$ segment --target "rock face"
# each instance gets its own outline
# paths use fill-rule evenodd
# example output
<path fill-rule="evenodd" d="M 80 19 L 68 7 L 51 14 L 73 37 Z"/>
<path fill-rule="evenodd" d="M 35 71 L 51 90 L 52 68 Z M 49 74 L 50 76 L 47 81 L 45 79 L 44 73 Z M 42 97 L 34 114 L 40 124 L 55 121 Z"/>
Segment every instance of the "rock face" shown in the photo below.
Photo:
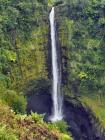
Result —
<path fill-rule="evenodd" d="M 94 125 L 96 124 L 91 121 L 95 119 L 94 118 L 93 115 L 80 104 L 79 106 L 76 106 L 69 101 L 65 100 L 64 106 L 65 122 L 66 120 L 69 125 L 70 125 L 70 129 L 69 130 L 71 131 L 74 138 L 74 140 L 104 140 L 104 136 L 102 136 L 102 133 L 98 134 L 98 133 L 95 127 L 97 127 Z"/>
<path fill-rule="evenodd" d="M 28 96 L 27 103 L 28 103 L 27 106 L 27 112 L 30 113 L 31 111 L 36 112 L 40 114 L 44 114 L 42 113 L 46 114 L 44 113 L 49 114 L 51 114 L 51 108 L 52 104 L 51 95 L 50 94 L 42 93 L 43 94 L 39 93 L 41 94 L 35 94 L 29 97 Z"/>
<path fill-rule="evenodd" d="M 64 120 L 68 123 L 69 127 L 70 125 L 69 130 L 72 134 L 74 138 L 74 140 L 104 140 L 104 138 L 102 136 L 98 135 L 95 129 L 94 125 L 91 120 L 92 118 L 91 114 L 83 108 L 81 104 L 75 105 L 69 100 L 69 101 L 65 99 L 64 102 L 64 107 L 63 105 L 64 113 Z M 27 103 L 28 101 L 27 108 L 27 112 L 30 113 L 31 111 L 36 112 L 42 114 L 46 114 L 45 116 L 45 120 L 47 120 L 51 113 L 51 109 L 52 105 L 51 95 L 49 94 L 41 93 L 43 94 L 35 94 L 29 97 L 28 96 Z M 73 100 L 76 102 L 79 102 L 75 100 Z"/>
<path fill-rule="evenodd" d="M 66 84 L 67 82 L 67 76 L 68 76 L 66 68 L 67 68 L 67 46 L 63 46 L 61 40 L 61 36 L 60 35 L 63 30 L 63 29 L 60 28 L 61 24 L 62 19 L 63 20 L 62 16 L 67 16 L 68 10 L 68 6 L 66 5 L 63 5 L 55 7 L 55 16 L 56 30 L 56 34 L 57 38 L 56 36 L 57 42 L 56 40 L 59 49 L 58 53 L 59 57 L 59 60 L 61 64 L 62 79 L 62 84 Z"/>

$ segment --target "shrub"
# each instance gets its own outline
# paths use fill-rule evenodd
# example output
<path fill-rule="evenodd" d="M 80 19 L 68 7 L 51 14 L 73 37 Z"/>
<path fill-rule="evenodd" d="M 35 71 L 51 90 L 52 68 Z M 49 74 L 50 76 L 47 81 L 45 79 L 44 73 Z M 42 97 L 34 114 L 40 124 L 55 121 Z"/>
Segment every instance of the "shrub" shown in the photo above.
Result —
<path fill-rule="evenodd" d="M 39 114 L 31 112 L 33 113 L 31 113 L 32 119 L 36 122 L 43 122 L 44 115 Z"/>
<path fill-rule="evenodd" d="M 21 114 L 25 113 L 26 109 L 26 101 L 25 97 L 21 94 L 17 94 L 15 91 L 11 90 L 9 90 L 5 91 L 5 92 L 2 96 L 2 98 L 9 106 L 13 108 L 13 110 L 17 113 L 23 113 Z"/>
<path fill-rule="evenodd" d="M 5 125 L 0 125 L 0 140 L 18 140 L 17 136 L 11 131 L 8 129 L 7 129 Z"/>
<path fill-rule="evenodd" d="M 66 122 L 64 121 L 60 121 L 53 123 L 54 124 L 49 123 L 49 128 L 52 129 L 56 128 L 60 130 L 60 132 L 65 133 L 67 132 L 68 126 Z"/>
<path fill-rule="evenodd" d="M 61 139 L 62 140 L 72 140 L 74 139 L 70 136 L 66 134 L 62 134 Z"/>
<path fill-rule="evenodd" d="M 64 121 L 60 121 L 53 123 L 54 124 L 50 123 L 48 125 L 49 129 L 52 130 L 56 130 L 56 129 L 60 131 L 61 133 L 60 140 L 73 140 L 71 135 L 68 131 L 68 126 L 66 122 Z"/>

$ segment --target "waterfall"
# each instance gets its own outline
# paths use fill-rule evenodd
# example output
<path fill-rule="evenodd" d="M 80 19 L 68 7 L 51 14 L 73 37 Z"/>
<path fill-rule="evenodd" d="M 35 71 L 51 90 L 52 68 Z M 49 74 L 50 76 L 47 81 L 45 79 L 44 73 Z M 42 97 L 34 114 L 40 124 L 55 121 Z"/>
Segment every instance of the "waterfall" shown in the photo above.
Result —
<path fill-rule="evenodd" d="M 60 67 L 58 63 L 58 59 L 59 59 L 57 55 L 57 50 L 56 39 L 55 24 L 55 14 L 54 16 L 55 12 L 54 14 L 55 11 L 53 6 L 52 9 L 50 13 L 49 20 L 50 18 L 51 37 L 52 53 L 52 72 L 53 78 L 52 87 L 53 85 L 52 89 L 52 93 L 53 107 L 52 114 L 50 118 L 51 121 L 54 122 L 61 120 L 62 120 L 63 116 L 62 109 L 62 96 L 60 88 L 61 86 L 61 76 Z"/>

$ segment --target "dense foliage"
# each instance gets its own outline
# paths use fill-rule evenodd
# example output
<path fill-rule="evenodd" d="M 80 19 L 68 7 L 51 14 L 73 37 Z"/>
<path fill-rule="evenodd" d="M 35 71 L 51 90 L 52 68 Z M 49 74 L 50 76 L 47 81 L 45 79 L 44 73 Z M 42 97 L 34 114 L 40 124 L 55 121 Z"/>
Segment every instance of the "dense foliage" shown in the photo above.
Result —
<path fill-rule="evenodd" d="M 6 0 L 2 0 L 4 1 L 0 1 L 0 46 L 1 44 L 0 51 L 0 80 L 5 83 L 4 84 L 5 87 L 15 89 L 20 91 L 27 82 L 28 81 L 34 78 L 42 77 L 46 77 L 47 73 L 45 63 L 45 59 L 47 52 L 42 51 L 45 49 L 46 51 L 47 47 L 47 39 L 48 29 L 47 25 L 45 25 L 47 21 L 46 17 L 47 15 L 47 9 L 46 5 L 42 5 L 40 2 L 36 1 L 20 1 Z M 42 56 L 40 57 L 37 56 Z"/>
<path fill-rule="evenodd" d="M 64 88 L 63 90 L 65 94 L 77 98 L 79 97 L 80 101 L 82 102 L 85 107 L 90 107 L 93 113 L 96 118 L 96 122 L 97 128 L 100 121 L 101 125 L 98 129 L 102 132 L 104 132 L 103 128 L 101 127 L 105 128 L 105 124 L 104 120 L 105 116 L 105 1 L 103 0 L 69 0 L 65 0 L 65 5 L 62 5 L 57 12 L 58 12 L 57 19 L 58 31 L 60 43 L 62 47 L 62 49 L 63 79 L 67 81 L 64 82 Z"/>
<path fill-rule="evenodd" d="M 42 116 L 35 114 L 31 114 L 30 116 L 24 115 L 14 115 L 19 113 L 24 114 L 26 113 L 26 94 L 31 95 L 29 94 L 39 93 L 43 91 L 46 94 L 50 92 L 51 85 L 51 81 L 49 78 L 48 63 L 50 62 L 49 57 L 50 44 L 49 43 L 49 31 L 50 31 L 48 18 L 50 9 L 51 9 L 52 5 L 56 5 L 56 24 L 59 42 L 61 46 L 62 60 L 62 67 L 63 79 L 66 79 L 66 82 L 63 81 L 64 85 L 64 93 L 70 96 L 81 97 L 81 102 L 85 103 L 89 106 L 98 117 L 101 123 L 105 124 L 104 116 L 105 114 L 104 108 L 105 106 L 105 0 L 37 0 L 0 0 L 0 118 L 1 122 L 0 127 L 0 139 L 8 140 L 27 139 L 35 138 L 37 140 L 40 136 L 40 140 L 46 137 L 49 139 L 60 139 L 62 135 L 62 140 L 71 140 L 67 133 L 67 124 L 64 122 L 60 122 L 53 124 L 47 124 L 43 122 Z M 98 101 L 99 101 L 98 107 L 93 105 Z"/>
<path fill-rule="evenodd" d="M 25 113 L 26 105 L 26 101 L 24 97 L 24 90 L 29 82 L 33 80 L 37 80 L 41 78 L 43 79 L 47 79 L 48 72 L 47 71 L 46 64 L 47 54 L 48 32 L 48 25 L 45 23 L 48 22 L 48 18 L 47 20 L 48 14 L 47 5 L 46 1 L 41 2 L 36 0 L 28 1 L 1 0 L 0 3 L 0 98 L 4 101 L 10 106 L 18 113 L 18 112 Z"/>
<path fill-rule="evenodd" d="M 60 14 L 60 21 L 58 21 L 59 26 L 59 34 L 63 52 L 64 57 L 62 61 L 64 62 L 66 61 L 67 63 L 66 70 L 69 76 L 68 79 L 68 85 L 69 91 L 70 89 L 72 93 L 81 94 L 86 94 L 84 93 L 90 94 L 93 96 L 96 94 L 105 96 L 104 95 L 105 87 L 105 68 L 104 70 L 105 64 L 105 60 L 104 62 L 105 56 L 105 42 L 104 44 L 105 38 L 105 1 L 103 0 L 100 1 L 96 0 L 91 0 L 83 1 L 85 0 L 82 0 L 78 1 L 70 1 L 70 5 L 68 5 L 68 8 L 64 8 L 60 11 L 64 11 Z"/>

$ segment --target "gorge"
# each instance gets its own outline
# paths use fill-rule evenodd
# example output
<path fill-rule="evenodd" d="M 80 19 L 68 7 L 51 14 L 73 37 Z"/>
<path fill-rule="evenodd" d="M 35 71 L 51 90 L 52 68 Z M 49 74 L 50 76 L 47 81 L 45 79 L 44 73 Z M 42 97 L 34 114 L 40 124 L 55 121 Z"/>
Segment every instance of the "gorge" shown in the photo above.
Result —
<path fill-rule="evenodd" d="M 30 0 L 0 0 L 0 139 L 11 140 L 78 140 L 105 140 L 105 0 Z"/>

